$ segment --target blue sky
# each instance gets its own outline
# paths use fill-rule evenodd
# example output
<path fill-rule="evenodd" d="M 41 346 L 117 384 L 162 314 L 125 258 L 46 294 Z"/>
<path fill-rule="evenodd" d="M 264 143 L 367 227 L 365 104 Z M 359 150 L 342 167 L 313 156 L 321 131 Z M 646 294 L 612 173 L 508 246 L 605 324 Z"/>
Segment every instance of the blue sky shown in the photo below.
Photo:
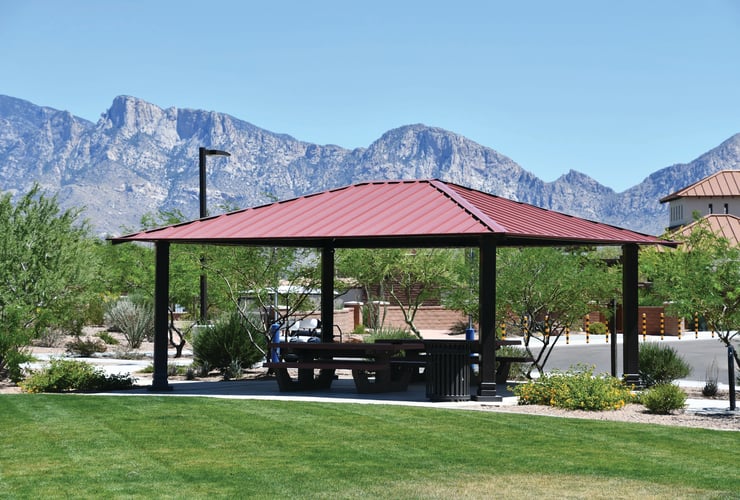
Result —
<path fill-rule="evenodd" d="M 689 162 L 740 131 L 740 2 L 732 0 L 520 1 L 449 1 L 423 0 L 323 1 L 55 0 L 0 0 L 0 92 L 96 121 L 117 95 L 133 95 L 163 107 L 197 108 L 227 113 L 263 128 L 319 144 L 336 144 L 347 148 L 366 147 L 391 128 L 417 123 L 445 128 L 498 151 L 548 182 L 574 168 L 619 191 L 641 182 L 649 174 L 671 164 Z"/>

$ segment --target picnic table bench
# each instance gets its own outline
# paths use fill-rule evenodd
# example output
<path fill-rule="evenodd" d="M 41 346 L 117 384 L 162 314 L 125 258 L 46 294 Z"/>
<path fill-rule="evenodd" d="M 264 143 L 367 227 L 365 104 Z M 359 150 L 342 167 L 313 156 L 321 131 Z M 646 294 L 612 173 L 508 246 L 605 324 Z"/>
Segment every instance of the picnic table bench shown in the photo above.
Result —
<path fill-rule="evenodd" d="M 323 389 L 330 388 L 336 369 L 346 369 L 351 370 L 358 393 L 394 392 L 407 390 L 412 374 L 413 367 L 423 365 L 422 361 L 414 360 L 411 353 L 424 351 L 423 342 L 409 341 L 405 342 L 348 343 L 322 342 L 290 342 L 271 343 L 270 348 L 279 350 L 280 361 L 264 362 L 263 367 L 274 369 L 280 392 Z M 290 369 L 297 369 L 297 377 L 290 376 Z M 313 373 L 318 369 L 318 374 Z"/>
<path fill-rule="evenodd" d="M 267 361 L 263 366 L 274 370 L 280 391 L 286 392 L 329 389 L 335 377 L 335 370 L 342 369 L 351 370 L 357 393 L 372 393 L 405 391 L 413 378 L 427 363 L 423 341 L 393 339 L 367 343 L 307 342 L 286 342 L 272 343 L 268 346 L 279 353 L 279 361 Z M 496 383 L 505 383 L 513 363 L 533 361 L 529 356 L 497 356 Z M 468 340 L 471 363 L 479 363 L 478 342 Z M 496 340 L 496 348 L 506 345 L 521 345 L 520 340 Z"/>

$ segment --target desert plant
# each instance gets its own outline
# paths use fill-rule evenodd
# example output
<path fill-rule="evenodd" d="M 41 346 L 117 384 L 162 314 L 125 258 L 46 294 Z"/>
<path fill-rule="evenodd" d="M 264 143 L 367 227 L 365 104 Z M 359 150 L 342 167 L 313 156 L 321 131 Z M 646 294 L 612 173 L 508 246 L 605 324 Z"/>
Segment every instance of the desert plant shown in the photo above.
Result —
<path fill-rule="evenodd" d="M 101 331 L 96 334 L 96 336 L 102 340 L 106 345 L 118 345 L 119 341 L 108 332 L 106 331 Z"/>
<path fill-rule="evenodd" d="M 641 395 L 640 401 L 651 413 L 664 414 L 668 414 L 673 411 L 683 409 L 687 398 L 686 394 L 679 386 L 669 383 L 662 383 L 654 386 Z"/>
<path fill-rule="evenodd" d="M 623 407 L 632 400 L 631 390 L 620 380 L 605 374 L 593 375 L 593 368 L 580 365 L 565 372 L 557 371 L 545 374 L 538 379 L 516 386 L 513 393 L 518 396 L 520 405 L 537 404 L 546 405 L 569 409 L 594 410 L 615 410 Z"/>
<path fill-rule="evenodd" d="M 714 359 L 706 371 L 705 381 L 705 385 L 702 389 L 702 394 L 707 397 L 712 397 L 716 395 L 718 391 L 718 380 L 719 376 L 718 368 L 716 364 L 716 359 Z"/>
<path fill-rule="evenodd" d="M 136 304 L 126 297 L 117 301 L 110 306 L 106 313 L 106 320 L 110 327 L 121 331 L 130 348 L 135 349 L 140 347 L 144 340 L 153 336 L 154 328 L 154 317 L 153 312 L 150 306 L 141 304 Z"/>
<path fill-rule="evenodd" d="M 589 333 L 591 334 L 598 335 L 602 335 L 606 334 L 608 330 L 607 325 L 601 322 L 594 322 L 589 325 Z"/>
<path fill-rule="evenodd" d="M 84 357 L 91 357 L 93 354 L 105 352 L 107 348 L 104 342 L 99 339 L 77 337 L 66 344 L 66 350 L 70 355 Z"/>
<path fill-rule="evenodd" d="M 645 343 L 640 346 L 639 355 L 639 371 L 641 382 L 644 387 L 648 388 L 658 384 L 669 383 L 687 376 L 691 371 L 690 365 L 671 347 L 663 344 L 653 343 Z"/>
<path fill-rule="evenodd" d="M 58 359 L 53 359 L 48 366 L 40 370 L 32 372 L 25 380 L 19 383 L 22 390 L 33 393 L 48 392 L 91 391 L 125 389 L 133 386 L 134 380 L 130 375 L 108 375 L 102 370 L 82 361 Z"/>
<path fill-rule="evenodd" d="M 196 365 L 217 368 L 222 374 L 226 374 L 233 362 L 237 361 L 243 366 L 249 366 L 260 360 L 264 354 L 250 339 L 246 329 L 253 328 L 250 323 L 246 322 L 238 313 L 224 315 L 209 328 L 203 328 L 194 339 L 193 343 L 194 359 Z M 264 350 L 266 346 L 264 332 L 252 332 L 251 337 L 263 345 L 259 346 Z"/>
<path fill-rule="evenodd" d="M 243 368 L 241 362 L 237 359 L 232 361 L 224 372 L 224 379 L 229 380 L 235 380 L 241 378 L 242 374 L 242 370 Z"/>
<path fill-rule="evenodd" d="M 367 341 L 370 342 L 375 342 L 385 340 L 418 340 L 417 336 L 407 329 L 403 328 L 380 328 L 374 330 L 372 334 L 368 336 Z"/>

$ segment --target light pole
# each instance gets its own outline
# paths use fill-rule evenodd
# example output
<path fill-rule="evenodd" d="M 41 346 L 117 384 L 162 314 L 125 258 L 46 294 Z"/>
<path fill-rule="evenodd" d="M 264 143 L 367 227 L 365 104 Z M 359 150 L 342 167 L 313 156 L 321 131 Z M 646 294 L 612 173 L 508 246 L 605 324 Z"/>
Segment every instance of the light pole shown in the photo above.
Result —
<path fill-rule="evenodd" d="M 231 154 L 225 151 L 200 147 L 199 150 L 199 201 L 200 209 L 199 216 L 201 219 L 207 217 L 207 201 L 206 192 L 207 188 L 206 171 L 206 156 L 224 156 L 229 157 Z M 207 320 L 207 280 L 205 272 L 205 255 L 201 254 L 201 261 L 200 292 L 200 323 L 205 324 Z"/>

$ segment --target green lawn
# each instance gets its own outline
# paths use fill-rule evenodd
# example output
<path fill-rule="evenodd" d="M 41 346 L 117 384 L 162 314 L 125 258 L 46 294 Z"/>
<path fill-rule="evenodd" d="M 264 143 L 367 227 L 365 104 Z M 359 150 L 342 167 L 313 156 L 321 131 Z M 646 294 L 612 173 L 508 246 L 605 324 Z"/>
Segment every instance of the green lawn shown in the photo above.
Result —
<path fill-rule="evenodd" d="M 0 498 L 83 497 L 161 498 L 165 497 L 212 498 L 564 498 L 740 498 L 740 433 L 635 424 L 413 407 L 148 396 L 115 397 L 80 395 L 0 395 Z"/>

